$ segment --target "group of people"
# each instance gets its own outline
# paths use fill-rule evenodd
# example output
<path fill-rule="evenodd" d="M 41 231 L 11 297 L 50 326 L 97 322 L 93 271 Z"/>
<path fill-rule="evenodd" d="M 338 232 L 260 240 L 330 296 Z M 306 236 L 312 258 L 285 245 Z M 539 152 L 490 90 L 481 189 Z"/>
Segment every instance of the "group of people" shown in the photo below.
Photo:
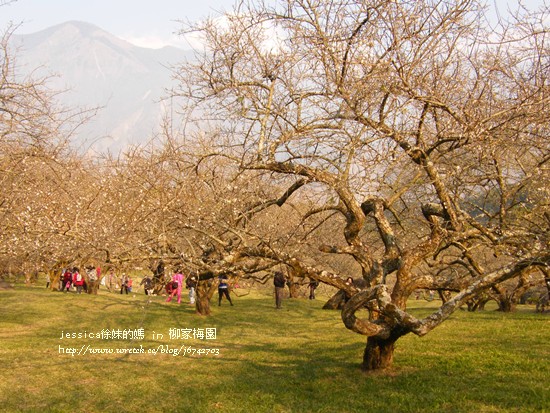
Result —
<path fill-rule="evenodd" d="M 101 278 L 101 271 L 100 267 L 89 266 L 85 268 L 85 276 L 81 271 L 79 267 L 66 268 L 61 271 L 58 290 L 68 292 L 73 290 L 80 294 L 83 292 L 91 292 L 98 288 L 102 285 L 112 292 L 120 290 L 120 294 L 124 293 L 128 294 L 132 292 L 133 282 L 132 278 L 124 273 L 119 279 L 114 273 L 113 269 L 105 277 Z M 46 288 L 50 287 L 51 281 L 49 275 L 47 275 L 46 282 Z"/>
<path fill-rule="evenodd" d="M 80 294 L 88 291 L 92 288 L 99 288 L 99 284 L 105 286 L 108 291 L 113 292 L 120 292 L 120 294 L 127 294 L 132 293 L 134 282 L 131 276 L 124 273 L 118 278 L 113 269 L 102 278 L 100 277 L 101 271 L 99 267 L 95 268 L 90 266 L 85 268 L 85 277 L 78 267 L 67 268 L 62 270 L 59 280 L 59 291 L 69 292 L 73 290 Z M 166 288 L 168 295 L 167 302 L 171 301 L 173 297 L 177 296 L 178 303 L 181 303 L 181 295 L 183 287 L 184 277 L 181 271 L 177 271 L 172 277 L 171 281 L 167 283 Z M 185 285 L 189 292 L 190 305 L 195 303 L 195 291 L 197 283 L 197 276 L 191 275 L 185 279 Z M 142 280 L 140 284 L 144 289 L 145 295 L 153 295 L 154 285 L 151 276 L 145 276 Z M 48 274 L 46 280 L 46 288 L 50 288 L 51 280 Z"/>
<path fill-rule="evenodd" d="M 132 293 L 133 285 L 133 279 L 128 275 L 124 272 L 120 277 L 120 278 L 116 276 L 112 268 L 107 275 L 101 279 L 101 285 L 105 286 L 110 292 L 120 292 L 120 294 L 127 294 Z"/>
<path fill-rule="evenodd" d="M 87 292 L 87 284 L 78 267 L 64 269 L 60 278 L 60 282 L 59 291 L 69 292 L 72 287 L 74 287 L 77 293 L 81 294 L 83 290 Z"/>
<path fill-rule="evenodd" d="M 133 285 L 133 281 L 131 277 L 129 275 L 123 274 L 121 278 L 121 285 L 120 294 L 124 293 L 128 294 L 132 292 Z"/>
<path fill-rule="evenodd" d="M 197 284 L 197 277 L 193 274 L 191 274 L 186 277 L 184 276 L 182 271 L 178 268 L 172 276 L 170 281 L 166 285 L 166 291 L 168 295 L 166 302 L 171 302 L 174 297 L 178 298 L 176 303 L 181 304 L 181 298 L 184 282 L 185 278 L 185 286 L 189 291 L 189 300 L 190 304 L 195 304 L 195 292 Z M 147 285 L 152 285 L 152 280 L 145 281 L 145 279 L 141 282 Z M 146 295 L 148 290 L 146 285 Z"/>
<path fill-rule="evenodd" d="M 124 272 L 120 278 L 115 275 L 114 270 L 110 270 L 108 274 L 102 278 L 100 276 L 100 267 L 86 267 L 86 278 L 82 275 L 78 267 L 68 268 L 63 270 L 60 279 L 59 291 L 63 291 L 67 292 L 74 288 L 78 294 L 88 290 L 96 283 L 98 283 L 97 288 L 99 288 L 99 283 L 112 292 L 117 291 L 120 287 L 120 294 L 128 294 L 132 292 L 133 284 L 133 279 Z M 189 291 L 189 304 L 195 304 L 196 296 L 196 290 L 198 279 L 195 274 L 189 274 L 186 278 L 180 269 L 177 269 L 165 286 L 166 292 L 168 296 L 165 302 L 171 302 L 174 297 L 179 305 L 181 302 L 181 298 L 184 285 Z M 273 283 L 275 288 L 275 305 L 277 309 L 282 308 L 282 301 L 287 280 L 282 272 L 278 271 L 274 273 Z M 233 303 L 231 298 L 227 275 L 223 274 L 218 277 L 218 306 L 221 306 L 224 296 L 232 307 Z M 150 276 L 145 276 L 141 281 L 140 286 L 143 286 L 145 295 L 153 295 L 154 283 Z M 309 284 L 309 299 L 315 299 L 315 290 L 320 283 L 314 279 Z M 47 280 L 47 288 L 50 283 L 49 277 Z M 349 278 L 346 283 L 351 283 Z"/>
<path fill-rule="evenodd" d="M 175 296 L 179 305 L 181 302 L 181 297 L 184 278 L 186 287 L 189 291 L 189 298 L 190 304 L 195 304 L 195 292 L 198 280 L 195 274 L 191 274 L 186 277 L 185 278 L 181 270 L 177 270 L 172 276 L 170 281 L 166 285 L 166 291 L 168 295 L 166 302 L 171 302 Z M 225 297 L 232 307 L 233 306 L 233 302 L 231 298 L 227 275 L 223 274 L 218 277 L 218 305 L 221 306 L 222 300 Z"/>
<path fill-rule="evenodd" d="M 276 309 L 282 309 L 282 301 L 284 290 L 285 285 L 289 282 L 281 271 L 276 271 L 274 274 L 273 282 L 275 289 L 275 301 Z M 311 279 L 308 285 L 309 293 L 309 299 L 314 301 L 315 297 L 315 291 L 319 285 L 319 281 Z"/>
<path fill-rule="evenodd" d="M 83 292 L 87 292 L 95 287 L 95 282 L 96 284 L 100 277 L 100 267 L 86 267 L 86 278 L 77 266 L 72 268 L 67 268 L 62 270 L 59 280 L 59 291 L 69 292 L 73 287 L 79 295 Z M 48 288 L 50 284 L 50 280 L 48 275 L 46 288 Z"/>

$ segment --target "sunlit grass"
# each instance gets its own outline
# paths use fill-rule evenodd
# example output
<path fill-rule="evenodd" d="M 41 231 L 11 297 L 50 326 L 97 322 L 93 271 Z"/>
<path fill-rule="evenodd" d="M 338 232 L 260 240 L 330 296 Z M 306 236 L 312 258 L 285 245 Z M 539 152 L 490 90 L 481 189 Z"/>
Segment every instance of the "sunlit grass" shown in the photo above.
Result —
<path fill-rule="evenodd" d="M 232 308 L 225 301 L 220 308 L 214 302 L 212 317 L 198 317 L 188 304 L 164 303 L 164 297 L 151 297 L 102 293 L 97 296 L 58 293 L 39 288 L 21 288 L 0 292 L 0 357 L 1 361 L 0 410 L 8 412 L 60 411 L 109 412 L 143 411 L 160 412 L 444 412 L 542 412 L 550 409 L 549 393 L 550 325 L 548 315 L 535 314 L 531 306 L 512 314 L 487 311 L 480 313 L 457 312 L 449 321 L 425 337 L 406 336 L 398 342 L 394 368 L 389 372 L 366 374 L 359 370 L 365 339 L 345 329 L 336 311 L 321 310 L 323 300 L 285 300 L 283 310 L 275 310 L 273 298 L 259 292 L 236 298 Z M 78 356 L 59 354 L 59 347 L 89 345 L 98 348 L 156 348 L 160 345 L 219 348 L 220 356 L 173 356 L 165 354 L 101 354 Z M 104 329 L 133 329 L 143 327 L 145 340 L 122 340 L 60 339 L 61 332 L 95 332 Z M 216 328 L 217 338 L 213 340 L 169 340 L 169 328 Z M 410 310 L 424 315 L 434 303 L 411 301 Z"/>

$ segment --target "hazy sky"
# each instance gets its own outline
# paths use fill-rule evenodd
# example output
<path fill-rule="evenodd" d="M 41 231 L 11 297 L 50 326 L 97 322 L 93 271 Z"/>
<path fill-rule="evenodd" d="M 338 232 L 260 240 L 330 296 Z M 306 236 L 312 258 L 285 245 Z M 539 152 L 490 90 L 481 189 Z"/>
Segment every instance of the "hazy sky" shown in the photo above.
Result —
<path fill-rule="evenodd" d="M 0 7 L 0 30 L 4 30 L 10 21 L 17 24 L 23 22 L 22 26 L 16 30 L 18 34 L 32 33 L 71 20 L 78 20 L 88 22 L 98 26 L 107 31 L 141 46 L 158 47 L 168 44 L 178 45 L 182 41 L 173 34 L 182 26 L 175 20 L 198 20 L 221 11 L 230 11 L 236 0 L 95 0 L 91 1 L 69 0 L 18 0 L 7 5 Z M 6 1 L 0 0 L 0 4 Z"/>
<path fill-rule="evenodd" d="M 84 21 L 94 24 L 111 33 L 140 46 L 153 47 L 161 47 L 168 44 L 184 46 L 183 40 L 174 34 L 181 26 L 175 20 L 198 20 L 219 11 L 230 11 L 235 0 L 95 0 L 91 1 L 63 0 L 17 0 L 8 5 L 0 7 L 0 30 L 4 30 L 10 21 L 23 24 L 16 32 L 20 34 L 32 33 L 69 20 L 77 20 Z M 503 12 L 507 9 L 506 4 L 517 5 L 518 0 L 487 0 L 491 4 L 498 4 L 498 8 Z M 522 0 L 523 4 L 532 9 L 546 0 Z M 7 0 L 0 0 L 1 4 Z M 268 0 L 273 3 L 277 0 Z"/>

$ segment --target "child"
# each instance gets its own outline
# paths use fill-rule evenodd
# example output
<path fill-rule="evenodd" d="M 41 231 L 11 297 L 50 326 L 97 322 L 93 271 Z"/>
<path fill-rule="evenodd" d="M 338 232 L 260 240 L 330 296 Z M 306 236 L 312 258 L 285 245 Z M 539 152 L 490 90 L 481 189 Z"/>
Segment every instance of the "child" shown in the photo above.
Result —
<path fill-rule="evenodd" d="M 63 290 L 65 290 L 65 292 L 68 292 L 71 286 L 73 277 L 71 271 L 68 269 L 67 268 L 63 275 Z"/>

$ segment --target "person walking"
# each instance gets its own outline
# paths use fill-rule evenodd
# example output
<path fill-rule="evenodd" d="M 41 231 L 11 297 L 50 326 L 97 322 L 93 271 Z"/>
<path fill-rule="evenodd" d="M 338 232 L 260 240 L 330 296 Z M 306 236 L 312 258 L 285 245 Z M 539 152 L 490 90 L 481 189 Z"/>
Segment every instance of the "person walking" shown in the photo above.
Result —
<path fill-rule="evenodd" d="M 278 271 L 274 273 L 274 279 L 273 281 L 275 289 L 275 299 L 276 309 L 281 309 L 282 307 L 282 301 L 286 280 L 283 273 L 279 271 Z"/>
<path fill-rule="evenodd" d="M 123 272 L 121 279 L 121 287 L 120 294 L 124 294 L 123 293 L 124 290 L 127 295 L 128 293 L 128 276 L 124 273 Z"/>
<path fill-rule="evenodd" d="M 232 300 L 231 300 L 229 292 L 229 287 L 227 282 L 228 278 L 227 275 L 223 274 L 218 277 L 219 282 L 218 287 L 219 300 L 218 305 L 221 306 L 222 297 L 225 296 L 230 303 L 231 306 L 233 306 Z"/>
<path fill-rule="evenodd" d="M 315 298 L 315 291 L 316 289 L 319 285 L 319 281 L 311 279 L 309 283 L 309 298 L 310 300 L 314 300 Z"/>

